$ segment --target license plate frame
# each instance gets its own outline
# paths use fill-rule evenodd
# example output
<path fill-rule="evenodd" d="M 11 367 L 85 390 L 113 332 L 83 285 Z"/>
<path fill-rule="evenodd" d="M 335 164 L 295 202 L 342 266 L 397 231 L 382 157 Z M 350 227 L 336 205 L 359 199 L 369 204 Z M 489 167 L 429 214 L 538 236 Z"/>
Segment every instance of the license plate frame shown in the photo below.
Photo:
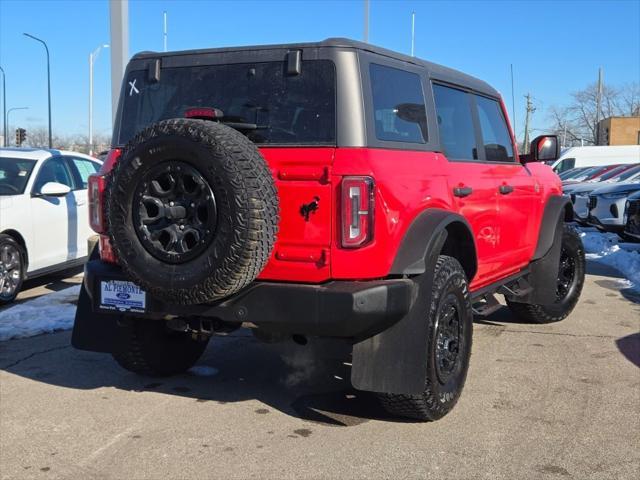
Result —
<path fill-rule="evenodd" d="M 108 280 L 100 280 L 100 297 L 98 307 L 101 310 L 138 313 L 145 313 L 147 306 L 147 297 L 146 292 L 133 282 L 126 280 L 120 280 L 110 279 Z"/>

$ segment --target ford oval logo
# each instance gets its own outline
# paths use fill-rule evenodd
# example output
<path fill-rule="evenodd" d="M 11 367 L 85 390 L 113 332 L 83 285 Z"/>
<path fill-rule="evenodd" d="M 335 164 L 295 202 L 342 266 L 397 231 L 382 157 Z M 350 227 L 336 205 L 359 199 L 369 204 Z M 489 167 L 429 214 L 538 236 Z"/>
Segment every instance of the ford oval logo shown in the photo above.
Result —
<path fill-rule="evenodd" d="M 130 295 L 127 293 L 121 292 L 116 294 L 119 299 L 121 299 L 125 300 L 130 298 Z"/>

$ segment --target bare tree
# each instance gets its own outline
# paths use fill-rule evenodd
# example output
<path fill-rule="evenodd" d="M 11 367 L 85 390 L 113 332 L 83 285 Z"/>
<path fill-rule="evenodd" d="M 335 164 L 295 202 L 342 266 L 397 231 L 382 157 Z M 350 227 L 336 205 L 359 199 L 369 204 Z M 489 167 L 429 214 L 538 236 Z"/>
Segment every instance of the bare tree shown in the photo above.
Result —
<path fill-rule="evenodd" d="M 620 105 L 623 115 L 628 116 L 640 116 L 640 82 L 633 82 L 622 86 L 620 93 Z"/>
<path fill-rule="evenodd" d="M 582 90 L 571 93 L 571 102 L 563 107 L 554 106 L 549 109 L 549 117 L 552 123 L 551 129 L 564 140 L 565 145 L 574 145 L 583 142 L 587 144 L 596 144 L 598 140 L 597 104 L 598 86 L 594 82 Z M 638 115 L 640 108 L 640 88 L 636 82 L 619 88 L 605 85 L 603 87 L 601 101 L 601 119 L 613 116 L 629 116 Z"/>

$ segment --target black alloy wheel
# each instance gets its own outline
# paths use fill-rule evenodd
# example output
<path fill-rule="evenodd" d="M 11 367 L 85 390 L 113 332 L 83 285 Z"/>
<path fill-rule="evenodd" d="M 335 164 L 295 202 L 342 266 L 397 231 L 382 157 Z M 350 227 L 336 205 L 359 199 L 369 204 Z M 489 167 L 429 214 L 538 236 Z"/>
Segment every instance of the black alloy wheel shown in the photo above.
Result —
<path fill-rule="evenodd" d="M 146 250 L 156 258 L 171 263 L 184 263 L 200 255 L 207 247 L 215 233 L 217 221 L 217 211 L 215 197 L 210 185 L 204 177 L 197 169 L 185 162 L 177 160 L 171 160 L 151 167 L 143 176 L 134 196 L 132 212 L 135 231 Z"/>
<path fill-rule="evenodd" d="M 461 331 L 461 326 L 460 317 L 458 312 L 459 306 L 456 295 L 449 294 L 441 308 L 439 317 L 437 321 L 436 330 L 435 363 L 435 368 L 438 378 L 442 384 L 446 384 L 450 377 L 456 370 L 459 359 L 459 354 Z"/>

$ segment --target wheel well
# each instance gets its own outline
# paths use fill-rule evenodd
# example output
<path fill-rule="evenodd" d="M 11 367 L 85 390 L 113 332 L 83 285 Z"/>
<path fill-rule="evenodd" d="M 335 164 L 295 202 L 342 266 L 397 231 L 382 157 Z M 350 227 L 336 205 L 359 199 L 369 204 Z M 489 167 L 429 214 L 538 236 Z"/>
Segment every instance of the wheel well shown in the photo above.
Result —
<path fill-rule="evenodd" d="M 475 275 L 477 270 L 477 259 L 474 241 L 471 233 L 466 225 L 460 222 L 453 222 L 446 226 L 447 237 L 441 251 L 441 255 L 447 255 L 455 258 L 459 261 L 465 272 L 469 281 L 471 281 Z"/>
<path fill-rule="evenodd" d="M 15 230 L 9 229 L 6 230 L 1 232 L 0 233 L 0 234 L 4 234 L 10 236 L 21 246 L 22 246 L 25 253 L 25 257 L 24 261 L 28 266 L 28 254 L 25 240 L 19 232 Z"/>

